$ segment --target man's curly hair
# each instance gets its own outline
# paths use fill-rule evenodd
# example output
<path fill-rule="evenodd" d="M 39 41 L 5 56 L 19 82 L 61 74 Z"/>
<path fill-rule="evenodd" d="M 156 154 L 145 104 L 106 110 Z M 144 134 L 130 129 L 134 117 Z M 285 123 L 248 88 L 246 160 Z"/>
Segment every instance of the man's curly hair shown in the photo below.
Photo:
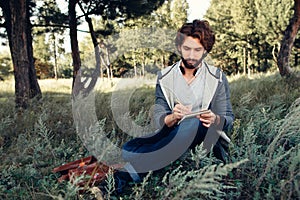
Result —
<path fill-rule="evenodd" d="M 208 21 L 204 20 L 195 20 L 191 23 L 186 23 L 178 30 L 175 41 L 176 48 L 177 48 L 183 44 L 185 37 L 190 36 L 194 38 L 198 38 L 200 42 L 208 53 L 211 51 L 213 46 L 215 42 L 215 37 L 214 33 L 211 28 Z"/>

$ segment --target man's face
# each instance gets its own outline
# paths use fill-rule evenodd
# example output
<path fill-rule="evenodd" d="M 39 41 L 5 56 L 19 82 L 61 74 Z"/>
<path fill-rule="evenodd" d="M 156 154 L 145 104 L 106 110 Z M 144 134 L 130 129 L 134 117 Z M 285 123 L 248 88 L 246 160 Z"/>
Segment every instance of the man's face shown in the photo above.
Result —
<path fill-rule="evenodd" d="M 200 42 L 199 39 L 189 36 L 187 37 L 186 37 L 183 43 L 179 48 L 180 52 L 181 50 L 181 55 L 184 60 L 185 67 L 190 68 L 197 68 L 200 63 L 198 62 L 202 57 L 205 51 L 204 47 L 203 46 Z M 195 66 L 196 65 L 198 66 Z"/>

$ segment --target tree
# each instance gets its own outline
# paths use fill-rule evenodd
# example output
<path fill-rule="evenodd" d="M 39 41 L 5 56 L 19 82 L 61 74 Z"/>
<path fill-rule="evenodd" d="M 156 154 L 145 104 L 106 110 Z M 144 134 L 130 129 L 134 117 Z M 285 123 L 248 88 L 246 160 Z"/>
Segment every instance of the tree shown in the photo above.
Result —
<path fill-rule="evenodd" d="M 292 0 L 280 1 L 282 0 L 255 0 L 251 1 L 233 0 L 225 0 L 221 2 L 216 0 L 212 0 L 205 18 L 207 18 L 212 25 L 217 37 L 216 43 L 212 53 L 216 66 L 220 67 L 228 73 L 238 73 L 243 71 L 245 75 L 251 71 L 267 71 L 271 66 L 275 66 L 272 53 L 277 54 L 276 49 L 282 37 L 282 33 L 287 25 L 287 21 L 290 17 L 292 4 Z"/>
<path fill-rule="evenodd" d="M 35 47 L 39 47 L 39 49 L 35 48 L 34 49 L 36 53 L 34 56 L 40 58 L 44 62 L 52 63 L 53 68 L 52 70 L 54 73 L 54 78 L 57 79 L 58 77 L 58 66 L 60 55 L 64 53 L 64 49 L 62 46 L 64 42 L 64 33 L 66 29 L 67 20 L 67 16 L 62 13 L 55 0 L 44 0 L 38 4 L 35 9 L 37 11 L 32 13 L 38 18 L 34 20 L 35 24 L 34 23 L 35 28 L 32 34 L 37 38 L 42 37 L 39 41 L 38 45 L 33 46 Z M 39 57 L 42 56 L 43 58 Z M 35 39 L 35 45 L 36 41 Z"/>
<path fill-rule="evenodd" d="M 71 0 L 69 1 L 70 31 L 71 44 L 74 68 L 73 87 L 75 82 L 75 78 L 81 74 L 78 74 L 81 65 L 80 61 L 80 57 L 76 29 L 77 18 L 76 15 L 76 4 L 78 4 L 84 16 L 79 16 L 78 18 L 84 17 L 88 24 L 91 37 L 95 49 L 96 65 L 97 67 L 93 73 L 94 74 L 100 73 L 100 51 L 97 39 L 96 31 L 94 30 L 94 26 L 90 17 L 92 15 L 101 15 L 103 19 L 117 20 L 120 23 L 125 20 L 138 17 L 149 13 L 153 10 L 157 9 L 165 0 L 147 0 L 149 1 L 139 0 L 134 2 L 130 1 L 125 1 L 119 0 L 115 1 L 101 0 L 85 0 L 79 1 Z M 95 82 L 94 77 L 88 87 L 84 88 L 84 82 L 77 82 L 78 88 L 74 91 L 74 95 L 78 94 L 78 89 L 83 91 L 89 92 L 89 90 Z M 79 78 L 76 80 L 80 80 Z"/>
<path fill-rule="evenodd" d="M 257 50 L 258 63 L 257 67 L 258 71 L 265 71 L 272 67 L 275 69 L 277 68 L 277 61 L 275 64 L 273 60 L 277 56 L 274 54 L 278 54 L 277 50 L 279 47 L 280 42 L 283 33 L 288 24 L 288 19 L 291 17 L 293 4 L 293 0 L 288 0 L 284 1 L 278 0 L 255 0 L 255 4 L 257 12 L 257 17 L 255 23 L 256 29 L 258 33 L 259 39 L 257 46 L 258 46 Z"/>
<path fill-rule="evenodd" d="M 36 37 L 35 35 L 33 44 L 34 52 L 34 57 L 38 58 L 42 62 L 49 62 L 51 58 L 51 55 L 49 51 L 50 48 L 50 44 L 46 42 L 48 41 L 47 40 L 45 32 L 42 33 L 44 34 L 36 34 Z"/>
<path fill-rule="evenodd" d="M 151 15 L 142 16 L 138 18 L 129 20 L 124 23 L 124 28 L 120 29 L 119 37 L 116 43 L 119 56 L 120 52 L 124 52 L 124 58 L 126 58 L 126 63 L 133 68 L 133 74 L 135 77 L 139 75 L 144 76 L 146 72 L 146 68 L 148 65 L 148 71 L 155 73 L 159 68 L 163 68 L 168 65 L 169 57 L 176 51 L 174 43 L 174 36 L 181 25 L 187 21 L 187 13 L 188 5 L 186 0 L 171 0 L 165 2 L 161 7 L 151 13 Z M 123 67 L 121 64 L 120 68 Z"/>
<path fill-rule="evenodd" d="M 69 0 L 68 8 L 69 16 L 69 25 L 70 31 L 69 31 L 71 47 L 73 64 L 73 82 L 72 86 L 74 86 L 76 77 L 79 71 L 81 64 L 80 56 L 79 51 L 77 35 L 77 27 L 76 8 L 77 0 Z"/>
<path fill-rule="evenodd" d="M 294 0 L 294 14 L 290 21 L 290 22 L 285 31 L 284 37 L 283 38 L 281 42 L 280 49 L 278 56 L 277 62 L 278 66 L 281 76 L 288 76 L 292 73 L 292 69 L 290 67 L 289 63 L 289 59 L 293 46 L 296 37 L 300 26 L 300 0 Z"/>
<path fill-rule="evenodd" d="M 240 69 L 240 63 L 242 63 L 242 57 L 240 43 L 241 43 L 240 37 L 234 29 L 235 25 L 235 22 L 233 18 L 232 11 L 233 0 L 220 1 L 216 0 L 212 0 L 209 8 L 206 13 L 205 18 L 208 20 L 216 34 L 216 42 L 213 49 L 211 54 L 215 61 L 215 65 L 221 68 L 228 73 L 239 73 Z"/>
<path fill-rule="evenodd" d="M 2 52 L 0 56 L 0 80 L 4 80 L 5 79 L 12 74 L 12 64 L 10 56 L 8 51 L 4 51 L 6 52 Z"/>
<path fill-rule="evenodd" d="M 187 1 L 185 0 L 172 0 L 171 3 L 171 8 L 170 6 L 171 13 L 170 11 L 169 16 L 171 19 L 171 27 L 173 27 L 177 30 L 181 27 L 183 23 L 187 21 L 187 11 L 189 7 Z"/>
<path fill-rule="evenodd" d="M 3 1 L 0 2 L 5 21 L 5 28 L 7 33 L 12 60 L 13 64 L 15 81 L 15 92 L 16 100 L 15 100 L 17 108 L 27 108 L 29 104 L 29 99 L 41 96 L 41 91 L 39 85 L 37 81 L 36 72 L 34 66 L 33 52 L 32 43 L 32 38 L 31 34 L 32 26 L 30 20 L 30 12 L 31 0 L 9 0 Z"/>

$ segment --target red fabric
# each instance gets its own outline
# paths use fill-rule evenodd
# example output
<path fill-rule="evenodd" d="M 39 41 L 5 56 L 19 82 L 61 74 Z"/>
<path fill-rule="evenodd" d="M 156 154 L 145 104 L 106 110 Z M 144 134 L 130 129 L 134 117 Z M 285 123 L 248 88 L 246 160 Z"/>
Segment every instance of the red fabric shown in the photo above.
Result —
<path fill-rule="evenodd" d="M 107 175 L 111 169 L 113 173 L 116 169 L 123 167 L 120 165 L 115 165 L 109 166 L 102 162 L 98 162 L 96 158 L 94 156 L 90 156 L 71 162 L 67 163 L 63 165 L 57 167 L 52 170 L 55 173 L 61 173 L 61 177 L 57 179 L 60 182 L 65 181 L 63 180 L 74 182 L 77 178 L 81 177 L 80 181 L 76 184 L 81 187 L 86 186 L 92 186 L 103 181 L 106 177 L 106 173 Z"/>

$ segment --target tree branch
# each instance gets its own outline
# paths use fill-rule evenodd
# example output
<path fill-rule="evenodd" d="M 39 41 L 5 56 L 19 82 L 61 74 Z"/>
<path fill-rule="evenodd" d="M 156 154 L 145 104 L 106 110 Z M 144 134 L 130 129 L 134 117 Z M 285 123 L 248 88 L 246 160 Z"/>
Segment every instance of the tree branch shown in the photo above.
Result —
<path fill-rule="evenodd" d="M 53 24 L 34 24 L 31 26 L 36 27 L 51 27 L 64 28 L 69 29 L 71 28 L 67 25 Z M 77 29 L 77 31 L 86 33 L 90 33 L 90 32 L 85 30 Z"/>

